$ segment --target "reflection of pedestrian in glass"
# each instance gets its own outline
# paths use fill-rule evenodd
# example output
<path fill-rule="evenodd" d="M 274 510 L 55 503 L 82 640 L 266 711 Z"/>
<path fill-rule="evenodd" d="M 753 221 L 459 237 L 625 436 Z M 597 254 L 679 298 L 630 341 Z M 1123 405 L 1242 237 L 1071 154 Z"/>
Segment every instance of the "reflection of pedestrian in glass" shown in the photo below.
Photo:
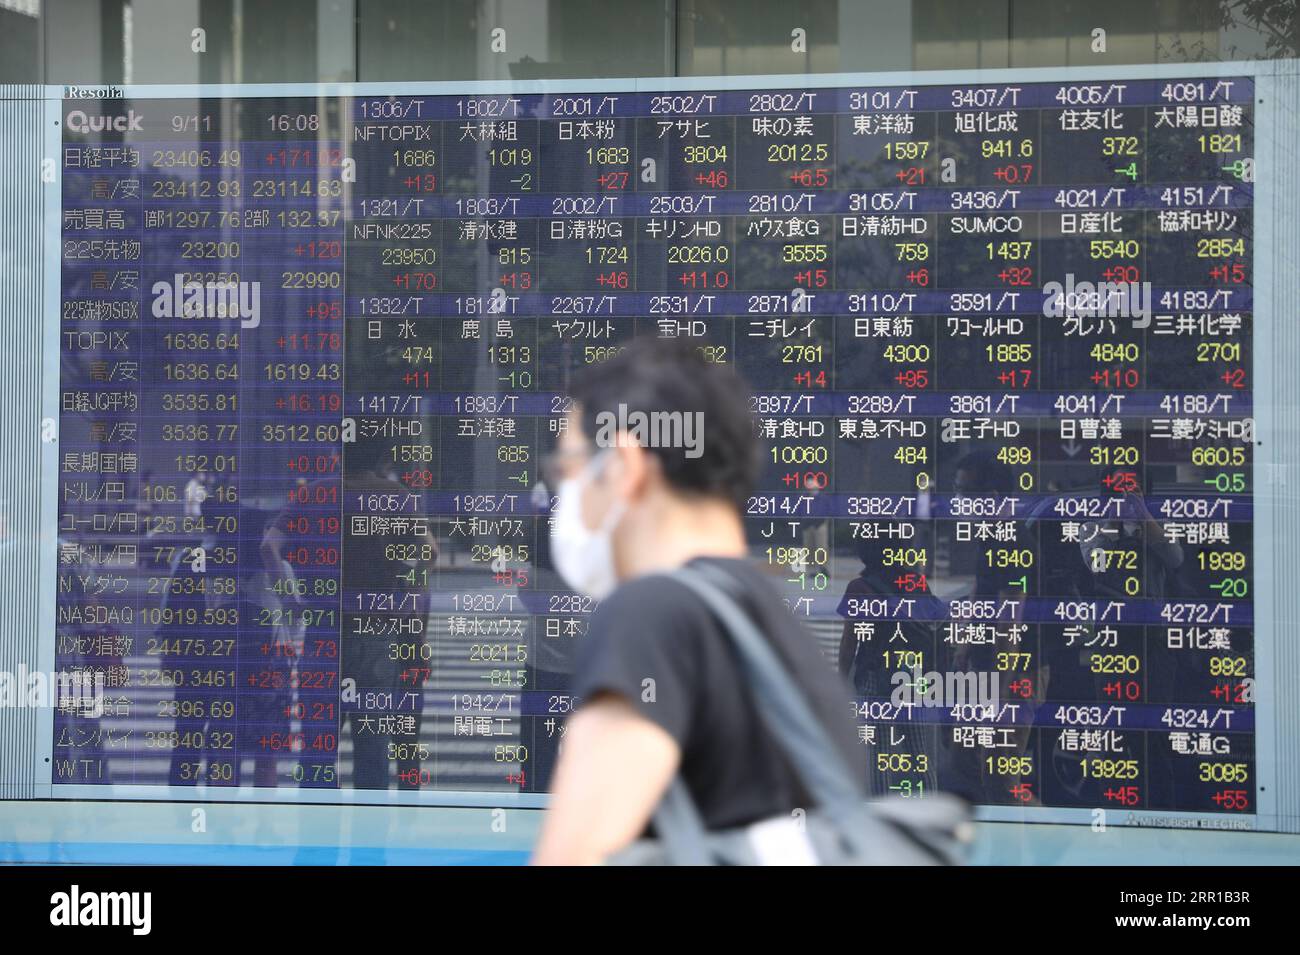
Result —
<path fill-rule="evenodd" d="M 984 449 L 967 453 L 956 463 L 953 479 L 953 512 L 961 520 L 956 503 L 965 497 L 988 497 L 1000 500 L 1017 492 L 1013 469 L 997 460 L 995 452 Z M 1014 575 L 994 566 L 987 555 L 1000 545 L 994 542 L 984 542 L 977 545 L 978 556 L 974 573 L 973 595 L 979 597 L 1001 596 L 1015 598 L 1024 596 L 1026 591 L 1010 586 L 1008 578 Z M 1017 540 L 1023 529 L 1017 524 Z"/>
<path fill-rule="evenodd" d="M 71 632 L 71 646 L 66 645 L 67 635 L 59 634 L 61 662 L 57 672 L 66 683 L 55 682 L 50 688 L 51 699 L 56 707 L 55 728 L 55 778 L 67 782 L 117 783 L 141 781 L 130 778 L 135 762 L 129 758 L 115 761 L 111 750 L 104 744 L 108 734 L 103 721 L 104 716 L 136 715 L 129 709 L 114 712 L 113 700 L 123 696 L 117 688 L 125 671 L 125 654 L 133 651 L 134 637 L 119 628 L 98 592 L 88 587 L 79 601 L 81 620 Z M 85 770 L 81 767 L 101 760 L 99 769 Z M 93 761 L 84 765 L 80 760 Z"/>
<path fill-rule="evenodd" d="M 216 610 L 223 599 L 214 593 L 213 577 L 225 576 L 225 565 L 219 565 L 208 558 L 219 543 L 214 535 L 206 534 L 200 538 L 176 541 L 161 600 L 162 620 L 156 631 L 168 652 L 161 659 L 166 663 L 180 663 L 181 681 L 173 689 L 172 713 L 177 740 L 189 740 L 189 744 L 172 748 L 167 780 L 170 785 L 238 784 L 235 740 L 231 738 L 229 747 L 215 748 L 212 743 L 227 740 L 222 734 L 235 733 L 237 722 L 224 705 L 234 703 L 239 687 L 207 686 L 192 677 L 203 668 L 234 670 L 237 657 L 234 644 L 221 642 L 235 640 L 237 627 L 207 627 L 204 617 L 209 610 Z M 207 508 L 206 478 L 196 484 L 197 476 L 189 484 L 204 491 L 191 495 L 187 486 L 185 516 L 199 525 Z M 205 642 L 203 655 L 175 655 L 191 639 Z"/>
<path fill-rule="evenodd" d="M 887 650 L 920 651 L 929 662 L 934 652 L 933 620 L 938 613 L 939 603 L 929 590 L 928 581 L 903 595 L 894 581 L 904 569 L 885 565 L 885 550 L 901 546 L 899 542 L 891 538 L 857 540 L 857 554 L 863 568 L 847 583 L 840 607 L 841 615 L 845 617 L 838 655 L 838 670 L 847 677 L 858 695 L 876 698 L 888 698 L 892 689 L 891 676 L 896 668 L 887 664 L 884 654 Z M 847 610 L 853 600 L 874 597 L 897 599 L 903 596 L 914 599 L 917 619 L 905 621 L 862 621 L 848 615 Z M 911 569 L 923 575 L 925 567 Z"/>
<path fill-rule="evenodd" d="M 1014 469 L 997 459 L 997 450 L 981 447 L 962 456 L 953 469 L 951 511 L 956 520 L 965 521 L 972 531 L 975 559 L 971 597 L 1018 609 L 1013 616 L 1002 615 L 996 620 L 951 620 L 941 629 L 940 656 L 943 671 L 987 679 L 989 688 L 996 687 L 996 698 L 988 704 L 999 708 L 1002 703 L 1035 704 L 1043 700 L 1051 667 L 1036 652 L 1036 629 L 1023 623 L 1024 600 L 1036 592 L 1041 563 L 1025 565 L 1007 561 L 1005 555 L 1036 551 L 1028 522 L 1005 516 L 975 516 L 961 507 L 963 499 L 987 498 L 998 508 L 1005 499 L 1021 494 Z M 977 802 L 1006 803 L 1010 798 L 1023 803 L 1039 801 L 1032 771 L 1022 776 L 1009 777 L 987 772 L 987 757 L 1025 757 L 1033 753 L 1033 736 L 1028 726 L 1002 726 L 1007 732 L 994 752 L 947 733 L 940 754 L 942 784 Z M 975 514 L 988 515 L 988 509 L 977 509 Z"/>
<path fill-rule="evenodd" d="M 838 670 L 849 680 L 856 696 L 878 703 L 888 703 L 901 679 L 907 682 L 917 699 L 924 693 L 923 673 L 935 669 L 936 638 L 934 621 L 942 614 L 942 605 L 930 591 L 925 566 L 907 567 L 886 563 L 886 551 L 914 547 L 914 543 L 885 537 L 855 541 L 862 570 L 848 582 L 838 610 L 844 621 L 838 656 Z M 886 795 L 891 789 L 919 793 L 937 791 L 940 782 L 933 750 L 933 727 L 907 720 L 902 712 L 898 722 L 875 726 L 874 743 L 866 736 L 869 771 L 867 781 L 873 795 Z M 913 601 L 914 619 L 862 619 L 851 615 L 854 601 L 878 597 L 890 599 L 891 604 L 903 597 Z M 876 770 L 877 756 L 905 752 L 909 760 L 907 772 L 887 776 Z M 915 575 L 909 589 L 903 592 L 895 581 L 903 573 Z"/>
<path fill-rule="evenodd" d="M 241 674 L 257 674 L 257 686 L 240 685 L 240 717 L 244 745 L 254 748 L 254 785 L 267 787 L 279 785 L 278 760 L 290 750 L 290 708 L 293 701 L 292 680 L 296 661 L 303 645 L 303 630 L 297 614 L 306 604 L 293 590 L 294 576 L 291 568 L 286 578 L 281 571 L 290 566 L 280 558 L 277 522 L 284 520 L 288 507 L 267 520 L 269 512 L 243 508 L 240 515 L 241 529 L 261 541 L 256 557 L 247 553 L 241 554 L 239 601 Z M 278 594 L 275 586 L 277 579 L 289 584 L 281 583 Z"/>
<path fill-rule="evenodd" d="M 1003 517 L 973 517 L 962 510 L 961 501 L 970 498 L 986 498 L 999 502 L 1018 491 L 1013 470 L 998 460 L 994 450 L 978 449 L 966 454 L 956 462 L 952 482 L 951 511 L 955 520 L 965 521 L 969 527 L 1011 524 L 1015 536 L 1009 538 L 1005 533 L 986 536 L 983 540 L 973 536 L 974 561 L 972 597 L 1024 601 L 1037 577 L 1033 567 L 999 566 L 998 555 L 999 550 L 1017 550 L 1026 546 L 1027 534 L 1023 523 Z M 944 656 L 946 668 L 961 672 L 992 671 L 996 646 L 991 643 L 960 642 L 950 646 Z M 1018 650 L 1015 645 L 1005 649 Z"/>
<path fill-rule="evenodd" d="M 1169 595 L 1177 586 L 1177 573 L 1185 558 L 1180 545 L 1167 539 L 1163 527 L 1146 505 L 1143 489 L 1132 472 L 1108 472 L 1102 476 L 1103 489 L 1117 488 L 1122 494 L 1118 517 L 1084 522 L 1080 525 L 1078 544 L 1084 567 L 1089 576 L 1081 585 L 1081 591 L 1090 596 L 1120 599 L 1142 596 L 1160 598 Z"/>
<path fill-rule="evenodd" d="M 204 503 L 208 498 L 213 482 L 211 476 L 203 471 L 198 471 L 190 479 L 185 486 L 184 493 L 183 513 L 185 518 L 196 519 L 201 516 Z"/>
<path fill-rule="evenodd" d="M 418 530 L 416 521 L 408 520 L 404 528 L 385 533 L 345 534 L 343 574 L 349 593 L 419 595 L 414 606 L 367 613 L 349 612 L 344 614 L 340 653 L 340 682 L 354 680 L 357 700 L 344 703 L 352 746 L 351 785 L 358 789 L 388 789 L 392 761 L 399 789 L 418 789 L 424 753 L 420 739 L 425 685 L 430 665 L 425 637 L 428 615 L 427 594 L 440 549 L 431 529 Z M 380 441 L 351 444 L 345 455 L 345 488 L 346 492 L 410 493 L 397 479 L 389 444 Z M 415 571 L 415 587 L 398 577 Z M 399 545 L 400 555 L 390 551 L 391 545 Z M 377 625 L 382 632 L 362 632 Z"/>
<path fill-rule="evenodd" d="M 154 513 L 154 506 L 150 494 L 150 489 L 153 483 L 153 476 L 152 471 L 146 468 L 141 473 L 137 483 L 137 491 L 136 510 L 140 524 L 148 537 L 156 533 L 157 527 L 151 520 Z"/>
<path fill-rule="evenodd" d="M 808 553 L 801 569 L 806 573 L 811 573 L 825 568 L 829 564 L 830 544 L 830 520 L 824 517 L 810 517 L 801 521 L 801 543 Z M 804 487 L 804 494 L 812 499 L 809 509 L 810 514 L 816 514 L 819 505 L 816 499 L 824 492 L 827 483 L 825 475 L 819 472 L 813 472 L 807 476 Z"/>

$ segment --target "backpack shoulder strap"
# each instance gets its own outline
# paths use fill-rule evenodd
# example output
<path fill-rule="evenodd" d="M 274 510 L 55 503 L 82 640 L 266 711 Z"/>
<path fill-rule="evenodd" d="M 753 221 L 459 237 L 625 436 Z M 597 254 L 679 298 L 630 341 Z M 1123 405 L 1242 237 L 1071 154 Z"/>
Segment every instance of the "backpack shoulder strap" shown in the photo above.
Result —
<path fill-rule="evenodd" d="M 689 589 L 709 608 L 738 652 L 745 674 L 751 684 L 763 723 L 786 756 L 807 792 L 817 804 L 831 810 L 856 806 L 866 798 L 864 788 L 831 740 L 823 724 L 810 707 L 802 691 L 794 682 L 768 641 L 730 595 L 721 588 L 735 585 L 729 575 L 713 567 L 684 567 L 667 574 Z"/>

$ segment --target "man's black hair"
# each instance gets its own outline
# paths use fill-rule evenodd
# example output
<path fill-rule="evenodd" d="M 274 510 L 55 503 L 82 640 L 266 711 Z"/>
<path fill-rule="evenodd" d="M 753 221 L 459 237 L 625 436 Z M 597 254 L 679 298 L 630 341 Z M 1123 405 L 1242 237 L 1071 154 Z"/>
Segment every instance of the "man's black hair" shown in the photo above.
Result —
<path fill-rule="evenodd" d="M 761 464 L 761 448 L 755 433 L 748 386 L 730 367 L 704 360 L 697 345 L 683 339 L 640 337 L 607 361 L 581 369 L 571 382 L 570 397 L 578 404 L 583 434 L 594 442 L 600 429 L 599 415 L 603 412 L 616 415 L 620 404 L 629 412 L 701 413 L 700 456 L 688 457 L 683 447 L 649 447 L 645 450 L 659 458 L 667 483 L 678 492 L 720 498 L 734 503 L 742 512 L 757 482 Z"/>

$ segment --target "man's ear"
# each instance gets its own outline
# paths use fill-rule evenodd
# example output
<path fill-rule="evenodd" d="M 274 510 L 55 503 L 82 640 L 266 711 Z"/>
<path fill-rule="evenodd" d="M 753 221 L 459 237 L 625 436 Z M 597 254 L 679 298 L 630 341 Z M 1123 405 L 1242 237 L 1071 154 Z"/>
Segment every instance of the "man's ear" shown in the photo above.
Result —
<path fill-rule="evenodd" d="M 610 475 L 616 484 L 616 490 L 620 497 L 629 500 L 633 500 L 644 495 L 653 477 L 652 470 L 652 456 L 641 446 L 624 435 L 620 435 L 620 440 L 615 452 L 618 461 Z"/>

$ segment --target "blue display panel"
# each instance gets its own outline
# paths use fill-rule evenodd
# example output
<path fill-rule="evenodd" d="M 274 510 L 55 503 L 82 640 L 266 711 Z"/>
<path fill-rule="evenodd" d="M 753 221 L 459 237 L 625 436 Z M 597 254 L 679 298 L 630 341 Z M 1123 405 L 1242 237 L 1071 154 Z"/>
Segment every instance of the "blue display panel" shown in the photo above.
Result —
<path fill-rule="evenodd" d="M 573 700 L 564 678 L 593 607 L 558 582 L 545 540 L 553 500 L 536 467 L 562 425 L 568 376 L 637 335 L 685 335 L 750 380 L 769 467 L 747 513 L 753 551 L 856 689 L 864 772 L 876 792 L 962 791 L 983 805 L 1252 815 L 1256 809 L 1252 496 L 1253 79 L 1242 76 L 942 85 L 597 92 L 67 99 L 63 103 L 57 670 L 96 676 L 104 693 L 54 716 L 50 777 L 55 788 L 180 787 L 423 793 L 544 793 Z"/>

